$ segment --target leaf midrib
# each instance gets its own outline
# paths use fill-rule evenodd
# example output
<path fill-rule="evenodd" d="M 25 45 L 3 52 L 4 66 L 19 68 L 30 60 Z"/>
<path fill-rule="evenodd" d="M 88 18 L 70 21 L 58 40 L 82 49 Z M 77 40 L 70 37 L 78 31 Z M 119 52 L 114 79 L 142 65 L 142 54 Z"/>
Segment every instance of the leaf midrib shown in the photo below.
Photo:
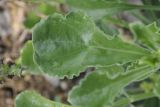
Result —
<path fill-rule="evenodd" d="M 118 49 L 114 48 L 116 49 L 104 47 L 95 46 L 91 46 L 91 47 L 100 49 L 104 49 L 105 50 L 118 52 L 125 53 L 133 54 L 142 55 L 146 55 L 146 54 L 134 51 L 130 51 L 122 49 Z"/>

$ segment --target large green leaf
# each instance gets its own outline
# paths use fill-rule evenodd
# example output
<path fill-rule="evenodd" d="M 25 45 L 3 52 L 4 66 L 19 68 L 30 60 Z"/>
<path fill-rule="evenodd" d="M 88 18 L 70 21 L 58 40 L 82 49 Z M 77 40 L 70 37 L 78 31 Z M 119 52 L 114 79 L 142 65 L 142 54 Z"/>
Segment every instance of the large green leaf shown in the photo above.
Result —
<path fill-rule="evenodd" d="M 81 0 L 77 2 L 77 0 L 66 0 L 68 5 L 73 9 L 71 10 L 81 10 L 86 12 L 90 15 L 94 17 L 95 19 L 99 19 L 104 16 L 110 14 L 123 11 L 126 10 L 141 9 L 156 10 L 160 10 L 160 9 L 157 5 L 157 7 L 145 5 L 138 5 L 130 4 L 123 2 L 118 2 L 118 0 L 113 0 L 115 1 L 111 0 Z"/>
<path fill-rule="evenodd" d="M 40 66 L 43 71 L 48 73 L 52 75 L 56 75 L 61 77 L 66 75 L 67 76 L 72 77 L 74 73 L 75 75 L 82 71 L 87 67 L 83 66 L 82 67 L 82 63 L 87 53 L 87 49 L 89 45 L 89 43 L 94 33 L 95 26 L 88 16 L 84 15 L 85 14 L 78 12 L 80 13 L 71 13 L 66 16 L 63 16 L 59 14 L 54 14 L 48 17 L 47 19 L 43 20 L 34 28 L 33 33 L 33 44 L 35 51 L 34 57 L 36 62 Z"/>
<path fill-rule="evenodd" d="M 15 102 L 15 107 L 70 107 L 70 106 L 55 102 L 49 100 L 43 97 L 35 92 L 31 91 L 26 91 L 21 93 L 16 97 Z"/>
<path fill-rule="evenodd" d="M 143 66 L 139 68 L 137 68 L 135 69 L 114 79 L 109 79 L 106 74 L 105 71 L 99 71 L 92 73 L 85 78 L 79 85 L 72 90 L 69 96 L 69 100 L 73 106 L 80 107 L 111 107 L 111 106 L 117 95 L 121 92 L 122 88 L 123 88 L 132 82 L 136 81 L 138 79 L 147 75 L 149 76 L 152 73 L 156 71 L 151 67 L 149 66 Z M 107 72 L 107 69 L 106 70 Z"/>
<path fill-rule="evenodd" d="M 74 75 L 78 75 L 81 72 L 88 66 L 103 66 L 110 65 L 116 63 L 122 63 L 136 60 L 141 58 L 141 57 L 149 55 L 150 53 L 149 51 L 133 44 L 127 43 L 123 41 L 119 38 L 117 37 L 113 39 L 112 40 L 108 39 L 107 35 L 98 29 L 90 18 L 84 14 L 80 12 L 74 12 L 67 15 L 68 16 L 63 16 L 59 14 L 54 14 L 43 20 L 35 26 L 35 27 L 33 31 L 33 37 L 34 57 L 35 61 L 45 73 L 47 73 L 51 75 L 62 77 L 66 76 L 71 77 Z"/>

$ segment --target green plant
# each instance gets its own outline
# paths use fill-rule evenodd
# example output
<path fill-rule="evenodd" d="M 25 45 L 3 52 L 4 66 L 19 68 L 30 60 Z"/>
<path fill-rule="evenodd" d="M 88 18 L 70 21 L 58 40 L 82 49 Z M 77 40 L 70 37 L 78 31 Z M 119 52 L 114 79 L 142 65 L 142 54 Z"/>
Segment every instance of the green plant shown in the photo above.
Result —
<path fill-rule="evenodd" d="M 85 78 L 76 86 L 72 90 L 69 95 L 69 101 L 73 107 L 124 107 L 134 102 L 154 97 L 160 97 L 159 87 L 160 88 L 159 84 L 160 77 L 158 73 L 160 66 L 159 67 L 160 61 L 160 28 L 154 23 L 147 25 L 140 23 L 132 23 L 130 24 L 116 18 L 110 22 L 123 26 L 131 31 L 134 37 L 134 40 L 127 42 L 123 40 L 121 34 L 116 34 L 115 38 L 113 36 L 103 32 L 96 23 L 107 16 L 107 20 L 110 19 L 107 15 L 127 10 L 142 9 L 152 11 L 158 11 L 160 10 L 159 6 L 127 4 L 125 0 L 108 1 L 102 0 L 87 0 L 83 1 L 71 0 L 67 0 L 67 4 L 77 12 L 71 12 L 66 15 L 56 14 L 51 15 L 47 18 L 40 21 L 33 29 L 33 40 L 28 42 L 22 51 L 20 59 L 20 63 L 32 73 L 37 74 L 47 74 L 61 78 L 67 77 L 71 79 L 75 76 L 77 76 L 88 67 L 95 67 L 96 70 L 87 74 Z M 38 95 L 34 92 L 30 92 L 26 91 L 17 96 L 16 101 L 16 107 L 69 107 L 71 106 L 52 102 Z M 136 81 L 142 81 L 141 87 L 143 91 L 138 93 L 131 89 L 126 87 Z M 152 86 L 148 83 L 144 83 L 145 78 L 153 81 Z M 157 75 L 158 74 L 156 81 L 150 76 Z M 149 90 L 145 87 L 150 87 Z"/>
<path fill-rule="evenodd" d="M 87 77 L 81 82 L 79 86 L 75 87 L 71 92 L 69 96 L 69 100 L 73 106 L 92 107 L 96 107 L 111 106 L 116 97 L 121 93 L 124 87 L 135 81 L 139 81 L 148 77 L 159 69 L 159 51 L 152 46 L 158 46 L 158 40 L 157 42 L 159 36 L 158 29 L 155 24 L 144 26 L 141 24 L 131 24 L 131 28 L 135 35 L 139 36 L 139 40 L 145 43 L 146 41 L 146 47 L 144 48 L 139 46 L 134 43 L 127 43 L 122 40 L 118 37 L 115 37 L 111 39 L 99 29 L 89 17 L 84 14 L 80 12 L 74 12 L 64 16 L 59 14 L 55 14 L 50 16 L 46 19 L 37 24 L 33 31 L 33 48 L 32 46 L 32 42 L 28 42 L 26 47 L 23 52 L 22 57 L 22 64 L 26 65 L 27 67 L 32 69 L 32 72 L 39 67 L 44 73 L 62 78 L 64 77 L 73 78 L 74 75 L 77 75 L 88 67 L 95 67 L 96 71 L 87 75 Z M 154 33 L 154 36 L 148 39 L 143 37 L 141 40 L 141 34 L 137 34 L 143 30 L 145 30 L 142 32 L 150 35 Z M 25 50 L 30 51 L 34 56 L 34 62 L 31 56 L 27 56 Z M 135 65 L 125 63 L 138 61 Z M 137 29 L 140 27 L 145 27 L 142 29 Z M 150 42 L 154 44 L 150 47 Z M 144 40 L 152 40 L 149 42 Z M 155 42 L 151 39 L 154 38 Z M 28 64 L 28 60 L 31 61 Z M 126 65 L 127 67 L 123 66 Z"/>

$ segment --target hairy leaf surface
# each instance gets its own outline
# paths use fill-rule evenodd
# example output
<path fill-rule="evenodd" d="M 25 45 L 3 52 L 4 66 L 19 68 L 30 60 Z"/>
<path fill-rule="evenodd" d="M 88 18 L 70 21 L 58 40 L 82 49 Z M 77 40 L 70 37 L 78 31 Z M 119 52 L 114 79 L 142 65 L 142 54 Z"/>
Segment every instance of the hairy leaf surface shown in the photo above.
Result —
<path fill-rule="evenodd" d="M 111 107 L 112 104 L 115 99 L 115 97 L 119 94 L 122 89 L 123 88 L 132 82 L 137 80 L 146 75 L 148 75 L 148 76 L 155 71 L 154 69 L 149 66 L 142 66 L 144 67 L 137 68 L 129 72 L 118 77 L 114 79 L 109 79 L 105 73 L 105 70 L 104 72 L 100 72 L 98 71 L 88 75 L 88 77 L 82 81 L 80 85 L 74 88 L 73 89 L 70 94 L 69 97 L 69 101 L 74 105 L 77 107 Z M 96 83 L 95 81 L 96 79 Z M 106 70 L 107 72 L 107 69 Z"/>
<path fill-rule="evenodd" d="M 148 55 L 151 55 L 149 51 L 145 49 L 135 45 L 134 44 L 126 43 L 119 38 L 117 37 L 111 40 L 108 37 L 108 36 L 98 29 L 90 18 L 84 14 L 80 12 L 74 12 L 67 15 L 68 16 L 63 16 L 59 14 L 54 14 L 50 16 L 36 25 L 33 31 L 33 37 L 34 57 L 35 61 L 46 74 L 62 77 L 66 76 L 68 77 L 72 77 L 73 75 L 77 75 L 84 70 L 88 66 L 102 66 L 111 65 L 117 63 L 122 63 L 136 60 Z"/>
<path fill-rule="evenodd" d="M 52 15 L 46 19 L 41 21 L 34 29 L 33 34 L 33 43 L 35 50 L 34 58 L 35 58 L 36 63 L 40 66 L 43 71 L 48 73 L 52 75 L 63 76 L 67 76 L 72 77 L 74 73 L 75 75 L 82 71 L 87 67 L 83 66 L 82 65 L 82 61 L 83 62 L 85 58 L 87 53 L 87 49 L 89 45 L 90 40 L 92 39 L 95 27 L 94 23 L 91 21 L 89 17 L 80 12 L 78 13 L 71 13 L 66 16 L 63 16 L 59 14 L 56 14 Z"/>

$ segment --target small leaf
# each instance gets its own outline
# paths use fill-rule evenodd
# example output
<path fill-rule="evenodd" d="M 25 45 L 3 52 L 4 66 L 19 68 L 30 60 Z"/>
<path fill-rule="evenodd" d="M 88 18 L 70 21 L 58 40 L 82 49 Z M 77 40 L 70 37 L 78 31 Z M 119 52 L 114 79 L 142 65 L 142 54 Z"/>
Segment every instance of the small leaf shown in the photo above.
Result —
<path fill-rule="evenodd" d="M 82 81 L 80 85 L 74 88 L 73 89 L 70 94 L 69 96 L 69 100 L 72 105 L 78 107 L 111 107 L 112 104 L 116 97 L 124 87 L 128 85 L 132 82 L 137 81 L 135 80 L 139 79 L 145 75 L 149 75 L 148 76 L 152 73 L 156 71 L 152 68 L 148 66 L 145 66 L 138 68 L 131 71 L 118 77 L 114 79 L 111 79 L 107 78 L 107 76 L 105 72 L 103 73 L 99 71 L 92 73 L 91 74 L 87 76 L 87 78 Z M 106 70 L 107 72 L 107 69 Z"/>
<path fill-rule="evenodd" d="M 21 61 L 22 66 L 26 67 L 27 70 L 33 73 L 41 73 L 41 72 L 37 65 L 34 63 L 33 59 L 33 55 L 34 49 L 33 51 L 32 41 L 28 41 L 25 45 L 22 50 L 20 59 Z"/>
<path fill-rule="evenodd" d="M 160 43 L 160 35 L 158 27 L 157 28 L 156 23 L 153 23 L 147 26 L 141 23 L 132 23 L 131 25 L 130 23 L 130 28 L 132 32 L 135 37 L 136 40 L 140 42 L 144 45 L 145 45 L 150 48 L 156 50 L 154 49 L 159 49 Z"/>
<path fill-rule="evenodd" d="M 15 107 L 70 107 L 70 106 L 55 102 L 53 102 L 43 97 L 35 92 L 31 91 L 26 91 L 21 93 L 16 97 L 15 102 Z"/>

